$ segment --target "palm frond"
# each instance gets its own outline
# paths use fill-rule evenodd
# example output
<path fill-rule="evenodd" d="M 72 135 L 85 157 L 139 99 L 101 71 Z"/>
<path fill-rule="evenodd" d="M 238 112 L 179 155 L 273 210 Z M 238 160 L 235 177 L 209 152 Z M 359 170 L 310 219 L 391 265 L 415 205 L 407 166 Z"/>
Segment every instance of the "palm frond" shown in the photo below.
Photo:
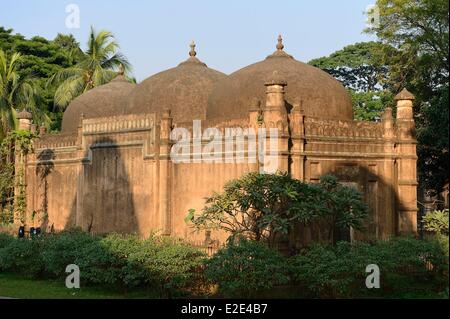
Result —
<path fill-rule="evenodd" d="M 85 82 L 83 78 L 75 75 L 67 79 L 63 82 L 61 84 L 57 89 L 55 93 L 54 100 L 54 104 L 59 108 L 63 109 L 75 98 L 81 94 L 85 91 Z"/>

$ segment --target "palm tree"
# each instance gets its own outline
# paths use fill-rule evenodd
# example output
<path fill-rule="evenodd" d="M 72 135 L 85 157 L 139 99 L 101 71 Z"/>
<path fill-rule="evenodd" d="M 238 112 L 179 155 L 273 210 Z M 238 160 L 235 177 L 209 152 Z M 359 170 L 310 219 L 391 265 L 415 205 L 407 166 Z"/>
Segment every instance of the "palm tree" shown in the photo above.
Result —
<path fill-rule="evenodd" d="M 37 102 L 39 98 L 38 90 L 39 88 L 35 81 L 30 77 L 21 77 L 19 74 L 19 69 L 23 59 L 20 53 L 14 53 L 9 57 L 4 51 L 0 49 L 0 141 L 9 132 L 17 127 L 16 109 L 27 109 L 31 111 L 35 117 L 42 121 L 45 120 L 45 116 L 39 110 L 37 106 Z"/>
<path fill-rule="evenodd" d="M 54 98 L 54 103 L 57 107 L 64 108 L 75 98 L 85 92 L 95 87 L 107 83 L 118 74 L 114 71 L 122 65 L 126 70 L 130 70 L 130 65 L 125 56 L 118 52 L 119 46 L 111 32 L 103 30 L 97 33 L 91 28 L 88 43 L 88 49 L 82 55 L 80 62 L 73 66 L 60 71 L 50 78 L 49 84 L 58 84 Z"/>

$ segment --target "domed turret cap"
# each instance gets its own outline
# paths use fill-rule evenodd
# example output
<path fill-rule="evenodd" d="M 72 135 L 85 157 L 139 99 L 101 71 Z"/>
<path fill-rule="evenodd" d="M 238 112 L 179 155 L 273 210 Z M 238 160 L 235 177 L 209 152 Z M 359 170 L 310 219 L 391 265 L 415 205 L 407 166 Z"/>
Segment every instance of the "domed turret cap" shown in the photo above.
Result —
<path fill-rule="evenodd" d="M 32 114 L 25 109 L 21 110 L 23 111 L 18 112 L 16 116 L 18 120 L 19 119 L 26 119 L 31 120 L 32 118 Z"/>

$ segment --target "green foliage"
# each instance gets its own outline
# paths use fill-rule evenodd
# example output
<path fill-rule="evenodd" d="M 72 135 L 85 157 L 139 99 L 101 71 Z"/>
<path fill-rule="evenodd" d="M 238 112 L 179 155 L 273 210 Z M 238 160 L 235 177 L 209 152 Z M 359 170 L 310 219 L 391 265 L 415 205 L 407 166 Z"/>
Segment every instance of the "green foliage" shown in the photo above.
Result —
<path fill-rule="evenodd" d="M 376 35 L 381 42 L 397 49 L 397 55 L 382 49 L 382 58 L 389 67 L 390 71 L 390 81 L 397 91 L 406 86 L 416 97 L 414 109 L 418 136 L 418 164 L 420 181 L 432 196 L 441 192 L 443 186 L 448 180 L 449 173 L 448 166 L 448 88 L 449 64 L 448 60 L 449 42 L 449 2 L 445 0 L 377 0 L 376 4 L 380 15 L 379 24 L 373 25 L 365 31 Z"/>
<path fill-rule="evenodd" d="M 395 54 L 395 49 L 391 47 L 378 42 L 363 42 L 347 46 L 333 53 L 329 56 L 311 60 L 309 64 L 322 69 L 340 81 L 350 92 L 352 99 L 355 119 L 372 121 L 380 119 L 382 113 L 386 107 L 393 104 L 393 95 L 390 91 L 392 88 L 389 77 L 389 66 L 382 59 L 382 53 L 384 50 Z"/>
<path fill-rule="evenodd" d="M 104 237 L 90 235 L 81 231 L 73 230 L 54 234 L 44 235 L 34 239 L 19 239 L 0 234 L 0 271 L 18 273 L 29 277 L 63 279 L 66 275 L 65 270 L 67 265 L 72 264 L 78 265 L 80 269 L 80 278 L 83 285 L 96 285 L 118 287 L 124 289 L 136 287 L 152 286 L 162 296 L 168 297 L 178 294 L 197 285 L 197 281 L 201 279 L 199 275 L 204 256 L 202 252 L 178 240 L 153 236 L 146 240 L 142 240 L 134 235 L 127 235 L 111 234 Z"/>
<path fill-rule="evenodd" d="M 427 190 L 431 190 L 430 195 L 436 195 L 444 186 L 448 182 L 449 170 L 449 109 L 448 86 L 440 90 L 438 94 L 427 103 L 422 103 L 419 112 L 420 116 L 417 117 L 417 121 L 418 155 L 418 164 L 421 182 Z"/>
<path fill-rule="evenodd" d="M 444 210 L 437 210 L 426 214 L 422 219 L 423 226 L 426 231 L 433 232 L 442 235 L 449 236 L 449 210 L 448 209 Z"/>
<path fill-rule="evenodd" d="M 308 63 L 325 71 L 343 83 L 344 86 L 357 92 L 373 92 L 385 89 L 387 88 L 388 67 L 381 62 L 380 51 L 386 46 L 378 42 L 362 42 L 346 46 L 327 57 L 323 57 L 312 60 Z"/>
<path fill-rule="evenodd" d="M 13 57 L 15 62 L 18 85 L 22 82 L 26 83 L 25 90 L 15 90 L 11 92 L 27 93 L 27 99 L 21 98 L 19 103 L 15 103 L 13 108 L 27 108 L 32 110 L 34 124 L 43 125 L 52 130 L 59 130 L 61 125 L 62 109 L 55 110 L 54 105 L 64 107 L 75 97 L 87 90 L 110 81 L 117 74 L 113 71 L 122 63 L 129 70 L 129 64 L 124 56 L 117 52 L 118 46 L 110 32 L 104 31 L 97 33 L 91 32 L 88 43 L 88 50 L 84 53 L 80 48 L 79 44 L 72 35 L 58 34 L 54 40 L 48 40 L 38 36 L 28 39 L 19 34 L 14 34 L 12 29 L 6 29 L 0 26 L 0 50 L 4 51 L 6 55 Z M 0 114 L 11 127 L 13 118 L 12 111 L 7 111 L 11 114 L 7 117 Z M 0 111 L 2 94 L 0 89 Z M 28 99 L 32 93 L 35 99 Z"/>
<path fill-rule="evenodd" d="M 379 23 L 369 27 L 366 31 L 375 34 L 381 41 L 398 49 L 401 53 L 385 58 L 397 59 L 396 69 L 391 71 L 398 74 L 392 78 L 399 79 L 398 84 L 403 86 L 406 80 L 415 86 L 424 84 L 432 88 L 440 84 L 448 84 L 449 66 L 448 62 L 449 36 L 449 4 L 447 0 L 376 0 L 380 16 Z"/>
<path fill-rule="evenodd" d="M 240 178 L 229 182 L 225 185 L 223 193 L 217 193 L 206 199 L 206 205 L 201 214 L 195 216 L 191 210 L 188 216 L 196 229 L 221 229 L 230 233 L 232 239 L 238 237 L 245 237 L 256 241 L 266 240 L 273 245 L 277 235 L 287 234 L 296 223 L 308 223 L 327 212 L 322 200 L 323 193 L 317 185 L 307 184 L 292 178 L 286 174 L 268 174 L 250 173 Z"/>
<path fill-rule="evenodd" d="M 350 228 L 357 230 L 362 230 L 365 221 L 368 215 L 368 208 L 362 199 L 362 195 L 357 189 L 340 184 L 335 176 L 331 175 L 326 175 L 320 178 L 320 186 L 323 192 L 322 202 L 324 203 L 327 208 L 322 218 L 328 226 L 329 241 L 336 242 L 339 238 L 339 233 Z"/>
<path fill-rule="evenodd" d="M 219 289 L 220 293 L 227 297 L 251 297 L 264 289 L 269 289 L 279 285 L 287 284 L 289 281 L 286 265 L 286 260 L 276 251 L 259 242 L 249 241 L 244 239 L 236 243 L 230 243 L 224 248 L 219 251 L 210 259 L 205 261 L 205 275 L 209 282 L 219 285 Z"/>
<path fill-rule="evenodd" d="M 5 233 L 0 232 L 0 249 L 5 247 L 9 245 L 14 239 L 15 238 L 10 235 Z"/>
<path fill-rule="evenodd" d="M 374 34 L 378 37 L 378 42 L 355 43 L 337 51 L 329 56 L 312 60 L 309 63 L 326 71 L 339 80 L 349 89 L 352 96 L 355 118 L 359 120 L 373 120 L 379 118 L 385 107 L 392 105 L 392 96 L 389 92 L 397 92 L 406 86 L 416 97 L 414 110 L 416 122 L 418 143 L 418 164 L 420 181 L 432 196 L 438 194 L 448 180 L 449 173 L 448 142 L 448 85 L 449 65 L 448 61 L 449 41 L 449 27 L 448 8 L 449 4 L 447 0 L 377 0 L 376 4 L 379 14 L 379 19 L 373 19 L 377 23 L 369 27 L 366 32 Z"/>
<path fill-rule="evenodd" d="M 16 210 L 20 215 L 20 219 L 24 221 L 26 209 L 26 204 L 24 176 L 24 158 L 28 153 L 32 151 L 33 145 L 33 140 L 37 135 L 29 131 L 21 130 L 16 130 L 8 133 L 8 135 L 4 138 L 0 144 L 0 173 L 0 224 L 7 224 L 13 222 L 13 207 L 15 199 Z M 18 164 L 17 170 L 15 170 L 15 160 L 17 156 Z M 14 188 L 18 191 L 14 199 Z"/>
<path fill-rule="evenodd" d="M 393 94 L 388 91 L 357 92 L 357 91 L 350 90 L 353 105 L 354 117 L 357 120 L 375 121 L 380 120 L 382 114 L 386 107 L 393 106 Z"/>
<path fill-rule="evenodd" d="M 37 135 L 29 131 L 19 130 L 8 132 L 8 135 L 4 138 L 0 144 L 0 173 L 0 223 L 7 224 L 14 221 L 13 210 L 14 205 L 19 215 L 19 219 L 23 222 L 25 218 L 26 207 L 25 186 L 24 178 L 25 174 L 24 162 L 24 158 L 33 148 L 33 140 Z M 18 166 L 16 171 L 14 164 L 17 157 Z M 17 194 L 13 193 L 16 188 Z"/>
<path fill-rule="evenodd" d="M 14 178 L 14 164 L 10 162 L 5 160 L 4 158 L 0 158 L 1 167 L 0 168 L 0 225 L 12 223 L 14 218 L 13 207 L 13 200 Z"/>
<path fill-rule="evenodd" d="M 86 233 L 73 231 L 68 231 L 57 234 L 51 234 L 45 237 L 45 245 L 41 254 L 41 257 L 45 266 L 44 270 L 47 276 L 51 278 L 62 278 L 64 275 L 66 266 L 70 264 L 76 264 L 82 253 L 82 248 L 97 241 L 93 237 Z"/>
<path fill-rule="evenodd" d="M 59 128 L 60 124 L 58 121 L 60 116 L 53 112 L 53 98 L 55 87 L 50 87 L 46 86 L 48 79 L 54 74 L 60 70 L 74 65 L 77 60 L 74 54 L 69 53 L 75 50 L 72 46 L 63 46 L 61 38 L 70 38 L 70 36 L 58 35 L 55 41 L 50 41 L 40 37 L 35 37 L 28 39 L 19 34 L 13 34 L 13 30 L 0 27 L 0 49 L 10 56 L 17 52 L 21 57 L 19 67 L 16 72 L 20 79 L 25 80 L 32 85 L 35 93 L 33 117 L 34 123 L 39 125 L 44 124 L 48 128 L 50 124 L 52 129 Z M 31 109 L 33 105 L 18 105 L 15 107 L 21 109 L 25 107 Z M 78 45 L 75 40 L 74 45 Z"/>
<path fill-rule="evenodd" d="M 432 291 L 439 292 L 444 291 L 448 284 L 448 260 L 442 246 L 435 240 L 428 241 L 411 238 L 395 238 L 388 241 L 380 241 L 373 243 L 365 243 L 359 242 L 355 243 L 339 242 L 336 246 L 316 244 L 306 249 L 300 254 L 291 258 L 290 265 L 294 281 L 306 287 L 310 297 L 335 298 L 391 297 Z M 368 274 L 364 271 L 369 264 L 375 264 L 379 266 L 380 272 L 380 289 L 367 289 L 365 285 L 365 279 Z"/>
<path fill-rule="evenodd" d="M 79 60 L 75 65 L 58 71 L 49 80 L 49 85 L 58 85 L 54 97 L 55 106 L 63 109 L 75 98 L 85 92 L 95 87 L 105 84 L 114 78 L 117 74 L 114 70 L 122 66 L 126 69 L 130 69 L 130 65 L 127 59 L 118 50 L 119 46 L 111 32 L 104 30 L 97 33 L 91 27 L 88 43 L 88 50 L 79 54 Z"/>
<path fill-rule="evenodd" d="M 10 56 L 0 48 L 0 142 L 9 132 L 17 127 L 16 110 L 27 108 L 34 112 L 36 118 L 42 119 L 43 115 L 38 104 L 38 87 L 34 81 L 28 76 L 22 75 L 18 72 L 23 67 L 24 59 L 20 53 L 12 53 Z"/>
<path fill-rule="evenodd" d="M 0 272 L 20 275 L 25 277 L 64 280 L 66 275 L 65 269 L 68 264 L 79 265 L 83 288 L 87 285 L 125 289 L 150 287 L 162 297 L 182 296 L 204 283 L 218 285 L 220 294 L 227 297 L 256 297 L 278 286 L 291 285 L 301 287 L 305 297 L 353 298 L 417 296 L 443 294 L 448 288 L 448 245 L 438 240 L 420 240 L 412 238 L 398 238 L 370 243 L 354 243 L 340 242 L 335 245 L 316 244 L 303 250 L 296 256 L 284 257 L 263 243 L 245 240 L 231 242 L 210 259 L 205 259 L 203 253 L 177 239 L 152 236 L 144 241 L 133 235 L 112 234 L 104 237 L 94 236 L 75 230 L 28 239 L 20 239 L 0 233 Z M 366 268 L 370 264 L 377 264 L 381 272 L 381 289 L 369 289 L 365 288 Z"/>
<path fill-rule="evenodd" d="M 150 273 L 150 277 L 160 284 L 161 290 L 169 297 L 175 292 L 183 288 L 195 287 L 198 275 L 201 270 L 201 266 L 205 256 L 202 252 L 178 240 L 170 238 L 165 238 L 156 243 L 155 253 L 151 258 L 147 258 L 144 263 L 144 268 Z M 145 244 L 150 245 L 148 239 Z M 154 241 L 154 238 L 149 240 Z"/>
<path fill-rule="evenodd" d="M 230 233 L 230 241 L 241 236 L 252 240 L 268 242 L 270 246 L 274 246 L 277 236 L 288 234 L 294 226 L 300 223 L 306 225 L 319 221 L 325 221 L 330 228 L 328 232 L 331 240 L 335 229 L 351 228 L 362 229 L 363 220 L 367 217 L 367 208 L 357 190 L 339 184 L 336 178 L 331 176 L 325 176 L 320 184 L 309 184 L 292 178 L 287 174 L 268 174 L 250 173 L 238 179 L 231 181 L 225 185 L 223 193 L 215 194 L 206 200 L 206 206 L 198 216 L 191 209 L 185 220 L 190 220 L 196 229 L 220 229 Z"/>
<path fill-rule="evenodd" d="M 36 277 L 42 274 L 44 270 L 44 264 L 40 254 L 43 245 L 43 241 L 39 239 L 33 240 L 22 240 L 14 239 L 6 246 L 0 249 L 0 271 L 7 272 L 20 273 L 27 277 Z"/>
<path fill-rule="evenodd" d="M 122 268 L 126 265 L 126 259 L 121 258 L 105 247 L 100 238 L 96 238 L 96 241 L 90 243 L 82 247 L 79 255 L 75 262 L 80 268 L 80 277 L 82 282 L 86 284 L 96 284 L 110 286 L 116 286 L 120 287 L 123 286 Z"/>

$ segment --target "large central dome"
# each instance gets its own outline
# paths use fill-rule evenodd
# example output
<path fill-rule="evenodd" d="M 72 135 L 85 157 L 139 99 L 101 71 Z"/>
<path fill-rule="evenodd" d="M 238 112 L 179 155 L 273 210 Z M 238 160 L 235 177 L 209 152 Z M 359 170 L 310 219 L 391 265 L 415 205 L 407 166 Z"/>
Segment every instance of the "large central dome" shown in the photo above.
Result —
<path fill-rule="evenodd" d="M 265 99 L 265 88 L 264 84 L 267 78 L 276 70 L 287 81 L 286 94 L 286 100 L 288 104 L 300 103 L 305 115 L 312 117 L 348 120 L 353 119 L 352 103 L 348 93 L 341 83 L 325 72 L 317 68 L 296 60 L 284 51 L 281 37 L 279 37 L 276 51 L 264 60 L 248 66 L 233 73 L 217 84 L 210 96 L 206 115 L 206 119 L 231 119 L 248 117 L 248 113 L 255 98 L 264 103 Z"/>
<path fill-rule="evenodd" d="M 166 109 L 170 109 L 175 122 L 184 122 L 191 121 L 195 119 L 205 119 L 208 98 L 215 84 L 226 77 L 225 74 L 209 68 L 196 57 L 195 44 L 191 43 L 190 57 L 176 67 L 156 74 L 148 78 L 138 85 L 136 87 L 131 94 L 127 112 L 131 114 L 153 113 L 154 112 L 159 113 Z"/>

